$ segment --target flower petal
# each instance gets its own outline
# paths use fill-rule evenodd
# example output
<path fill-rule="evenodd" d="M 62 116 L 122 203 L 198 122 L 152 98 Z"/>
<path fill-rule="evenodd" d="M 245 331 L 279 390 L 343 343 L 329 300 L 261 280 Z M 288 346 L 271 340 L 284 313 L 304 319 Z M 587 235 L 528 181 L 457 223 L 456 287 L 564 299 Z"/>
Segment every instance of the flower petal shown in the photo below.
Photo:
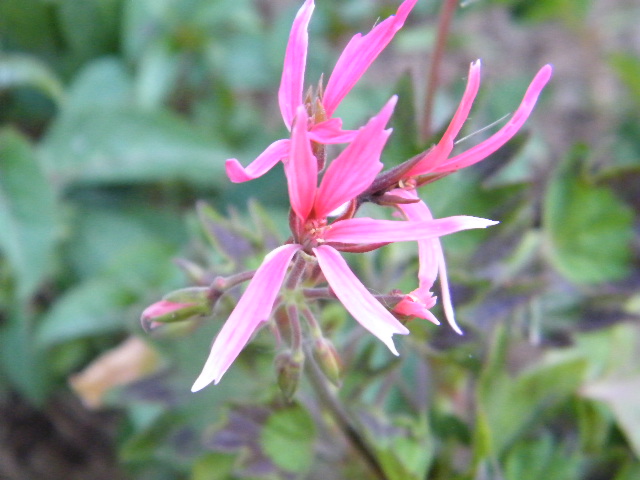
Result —
<path fill-rule="evenodd" d="M 496 151 L 514 136 L 523 125 L 531 113 L 542 90 L 550 79 L 552 73 L 552 69 L 551 65 L 545 65 L 537 74 L 528 88 L 520 105 L 509 121 L 497 132 L 486 140 L 466 151 L 453 157 L 433 170 L 435 172 L 448 172 L 457 170 L 471 165 L 484 159 Z"/>
<path fill-rule="evenodd" d="M 302 97 L 304 84 L 304 77 L 308 45 L 308 25 L 315 6 L 313 0 L 307 0 L 299 10 L 294 20 L 290 34 L 286 50 L 282 76 L 278 96 L 280 109 L 285 125 L 290 129 L 298 107 L 303 103 Z"/>
<path fill-rule="evenodd" d="M 225 165 L 227 174 L 230 180 L 235 183 L 245 182 L 259 177 L 268 172 L 276 163 L 289 155 L 290 143 L 290 139 L 281 139 L 271 144 L 246 168 L 241 165 L 237 159 L 233 158 L 227 160 Z"/>
<path fill-rule="evenodd" d="M 389 17 L 374 27 L 367 35 L 357 34 L 349 42 L 340 56 L 328 81 L 323 98 L 323 104 L 328 116 L 332 116 L 337 107 L 344 97 L 351 89 L 403 25 L 410 12 L 418 0 L 405 0 L 401 5 L 395 15 Z"/>
<path fill-rule="evenodd" d="M 435 317 L 427 310 L 435 304 L 431 291 L 436 278 L 440 279 L 441 294 L 444 313 L 449 324 L 459 335 L 463 332 L 456 323 L 451 298 L 443 249 L 439 238 L 430 239 L 418 241 L 419 259 L 418 288 L 399 303 L 393 310 L 403 314 L 409 314 L 432 321 Z M 408 220 L 432 220 L 432 215 L 426 204 L 421 201 L 416 203 L 406 204 L 397 204 L 399 208 Z M 400 197 L 410 199 L 419 198 L 415 191 L 395 189 L 391 193 Z"/>
<path fill-rule="evenodd" d="M 298 109 L 295 121 L 292 128 L 291 145 L 288 160 L 285 164 L 285 172 L 287 179 L 290 201 L 293 210 L 302 221 L 306 220 L 313 207 L 317 188 L 318 166 L 317 159 L 313 154 L 308 136 L 308 118 L 305 108 L 301 105 Z"/>
<path fill-rule="evenodd" d="M 379 156 L 392 130 L 384 130 L 397 101 L 397 96 L 393 96 L 383 108 L 379 114 L 375 116 L 362 128 L 358 132 L 356 137 L 336 159 L 332 161 L 323 177 L 317 196 L 315 204 L 315 215 L 321 219 L 345 203 L 351 200 L 370 187 L 376 176 L 384 168 Z"/>
<path fill-rule="evenodd" d="M 478 59 L 476 62 L 471 63 L 469 71 L 467 85 L 459 105 L 447 129 L 438 143 L 433 149 L 430 149 L 423 159 L 418 162 L 407 174 L 408 177 L 427 174 L 433 170 L 448 159 L 454 147 L 455 140 L 468 116 L 478 91 L 480 83 L 480 77 L 481 63 Z"/>
<path fill-rule="evenodd" d="M 332 144 L 349 143 L 354 139 L 358 132 L 357 130 L 342 130 L 342 120 L 339 118 L 332 118 L 313 125 L 309 132 L 309 137 L 312 141 L 323 144 Z"/>
<path fill-rule="evenodd" d="M 321 238 L 326 242 L 351 243 L 355 244 L 366 243 L 387 243 L 403 241 L 412 241 L 425 240 L 449 234 L 468 229 L 483 228 L 499 223 L 491 220 L 469 216 L 453 216 L 439 219 L 418 221 L 406 221 L 380 220 L 368 218 L 355 218 L 338 221 L 330 225 Z"/>
<path fill-rule="evenodd" d="M 200 390 L 212 382 L 217 384 L 252 336 L 260 324 L 268 320 L 293 255 L 302 248 L 299 244 L 280 246 L 268 254 L 250 282 L 246 290 L 216 338 L 202 372 L 195 382 L 192 388 L 193 393 Z"/>
<path fill-rule="evenodd" d="M 321 246 L 313 249 L 323 273 L 332 290 L 348 311 L 360 324 L 383 342 L 391 351 L 395 355 L 399 355 L 392 340 L 392 334 L 408 334 L 409 330 L 400 323 L 366 288 L 351 271 L 346 262 L 334 248 L 327 246 Z"/>
<path fill-rule="evenodd" d="M 418 272 L 419 285 L 426 290 L 430 290 L 435 282 L 438 274 L 438 259 L 436 250 L 432 244 L 440 242 L 438 237 L 431 239 L 418 241 L 419 249 L 419 274 Z M 406 219 L 410 221 L 432 221 L 433 217 L 426 204 L 421 200 L 417 203 L 397 204 L 398 209 L 401 210 Z M 390 194 L 407 199 L 420 199 L 415 191 L 409 191 L 402 189 L 393 189 Z"/>
<path fill-rule="evenodd" d="M 440 321 L 430 312 L 429 308 L 431 308 L 436 304 L 436 299 L 431 293 L 418 288 L 411 293 L 405 296 L 393 309 L 394 312 L 402 315 L 415 317 L 425 319 L 430 321 L 436 325 L 440 325 Z"/>

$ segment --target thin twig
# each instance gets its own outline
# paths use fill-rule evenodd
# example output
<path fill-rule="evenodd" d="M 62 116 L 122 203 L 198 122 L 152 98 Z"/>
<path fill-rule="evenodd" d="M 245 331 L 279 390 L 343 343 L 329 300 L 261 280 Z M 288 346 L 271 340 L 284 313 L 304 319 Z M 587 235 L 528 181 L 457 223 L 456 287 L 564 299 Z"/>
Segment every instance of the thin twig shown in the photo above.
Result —
<path fill-rule="evenodd" d="M 322 405 L 328 410 L 345 436 L 356 451 L 358 451 L 365 462 L 378 480 L 388 480 L 388 479 L 373 450 L 367 442 L 352 423 L 348 414 L 334 393 L 330 390 L 326 379 L 313 359 L 312 353 L 307 347 L 306 350 L 305 368 L 309 381 Z"/>
<path fill-rule="evenodd" d="M 439 16 L 436 41 L 428 71 L 421 134 L 422 143 L 428 141 L 432 134 L 432 116 L 435 97 L 439 82 L 439 78 L 440 68 L 453 16 L 458 4 L 458 0 L 444 0 Z"/>

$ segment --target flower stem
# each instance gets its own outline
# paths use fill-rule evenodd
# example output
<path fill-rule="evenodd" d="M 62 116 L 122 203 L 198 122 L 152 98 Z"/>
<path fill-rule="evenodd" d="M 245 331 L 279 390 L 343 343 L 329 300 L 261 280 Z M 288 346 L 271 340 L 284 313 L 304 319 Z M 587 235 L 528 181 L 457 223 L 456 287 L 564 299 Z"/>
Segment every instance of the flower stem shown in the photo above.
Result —
<path fill-rule="evenodd" d="M 444 0 L 442 6 L 439 16 L 436 41 L 427 75 L 427 81 L 421 133 L 421 142 L 427 142 L 432 135 L 432 115 L 435 98 L 435 94 L 438 87 L 440 68 L 451 23 L 458 4 L 458 0 Z"/>
<path fill-rule="evenodd" d="M 387 480 L 385 473 L 372 448 L 351 421 L 347 412 L 335 394 L 331 391 L 326 378 L 314 360 L 312 352 L 305 346 L 306 359 L 305 368 L 309 381 L 323 407 L 329 412 L 336 422 L 338 426 L 354 449 L 358 452 L 377 480 Z"/>

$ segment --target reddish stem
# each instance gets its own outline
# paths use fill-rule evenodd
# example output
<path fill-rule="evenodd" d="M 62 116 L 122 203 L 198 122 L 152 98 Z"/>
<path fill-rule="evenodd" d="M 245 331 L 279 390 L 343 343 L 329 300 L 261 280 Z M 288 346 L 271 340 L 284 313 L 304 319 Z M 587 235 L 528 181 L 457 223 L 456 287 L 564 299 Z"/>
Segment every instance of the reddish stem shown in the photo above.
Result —
<path fill-rule="evenodd" d="M 458 0 L 444 0 L 442 6 L 439 16 L 436 41 L 427 75 L 427 82 L 422 124 L 421 137 L 422 142 L 427 142 L 432 135 L 432 115 L 436 92 L 438 87 L 440 69 L 451 24 L 454 14 L 458 4 Z"/>

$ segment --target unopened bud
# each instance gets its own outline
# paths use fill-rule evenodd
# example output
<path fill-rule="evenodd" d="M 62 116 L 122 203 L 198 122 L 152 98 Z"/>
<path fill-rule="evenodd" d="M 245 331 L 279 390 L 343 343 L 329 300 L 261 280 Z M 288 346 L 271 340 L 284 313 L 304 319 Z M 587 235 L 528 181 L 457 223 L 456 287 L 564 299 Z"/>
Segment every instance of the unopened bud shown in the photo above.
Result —
<path fill-rule="evenodd" d="M 163 297 L 163 300 L 180 303 L 191 303 L 209 307 L 209 295 L 210 289 L 207 287 L 187 287 L 170 292 Z"/>
<path fill-rule="evenodd" d="M 330 382 L 336 386 L 340 386 L 341 384 L 342 362 L 335 348 L 331 342 L 324 338 L 319 338 L 314 341 L 313 350 L 314 357 L 321 370 Z"/>
<path fill-rule="evenodd" d="M 275 362 L 278 380 L 278 384 L 282 393 L 287 400 L 291 400 L 297 389 L 301 376 L 304 361 L 304 357 L 302 353 L 294 354 L 291 352 L 283 352 L 276 357 Z"/>
<path fill-rule="evenodd" d="M 141 316 L 141 323 L 142 327 L 145 331 L 149 332 L 164 324 L 171 323 L 188 321 L 209 313 L 211 307 L 211 303 L 208 297 L 208 288 L 202 288 L 196 287 L 177 290 L 165 296 L 162 300 L 151 305 L 144 310 Z"/>

